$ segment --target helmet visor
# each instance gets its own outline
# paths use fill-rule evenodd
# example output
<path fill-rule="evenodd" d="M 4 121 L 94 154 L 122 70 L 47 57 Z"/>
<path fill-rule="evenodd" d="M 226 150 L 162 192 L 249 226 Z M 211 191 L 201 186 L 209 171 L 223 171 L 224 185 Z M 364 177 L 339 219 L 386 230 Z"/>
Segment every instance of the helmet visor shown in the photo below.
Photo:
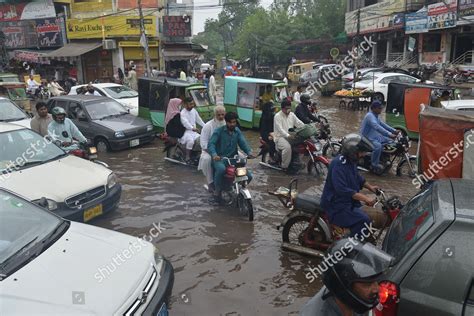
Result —
<path fill-rule="evenodd" d="M 353 268 L 357 280 L 366 281 L 377 280 L 379 276 L 387 270 L 394 259 L 393 257 L 381 250 L 377 248 L 370 243 L 365 243 L 360 250 L 352 260 Z"/>

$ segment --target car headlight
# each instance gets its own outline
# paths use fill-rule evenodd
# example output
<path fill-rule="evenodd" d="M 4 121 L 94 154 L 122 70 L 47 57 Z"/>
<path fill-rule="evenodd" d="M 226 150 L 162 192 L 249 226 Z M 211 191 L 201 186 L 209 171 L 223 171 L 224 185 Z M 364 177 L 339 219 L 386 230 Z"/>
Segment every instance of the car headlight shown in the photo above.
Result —
<path fill-rule="evenodd" d="M 35 200 L 32 202 L 40 206 L 49 210 L 49 211 L 53 211 L 57 209 L 58 207 L 58 206 L 57 202 L 51 199 L 49 199 L 42 197 L 44 198 L 42 198 L 38 200 Z"/>
<path fill-rule="evenodd" d="M 245 176 L 247 175 L 247 171 L 245 167 L 241 167 L 243 168 L 237 168 L 236 171 L 236 176 L 240 177 Z"/>
<path fill-rule="evenodd" d="M 114 133 L 116 134 L 114 135 L 116 138 L 120 138 L 125 137 L 125 135 L 123 131 L 119 131 Z"/>
<path fill-rule="evenodd" d="M 147 132 L 149 132 L 153 130 L 153 125 L 148 125 L 147 128 Z"/>
<path fill-rule="evenodd" d="M 115 174 L 113 173 L 112 173 L 108 176 L 107 185 L 108 189 L 110 189 L 114 187 L 117 183 L 117 178 Z"/>

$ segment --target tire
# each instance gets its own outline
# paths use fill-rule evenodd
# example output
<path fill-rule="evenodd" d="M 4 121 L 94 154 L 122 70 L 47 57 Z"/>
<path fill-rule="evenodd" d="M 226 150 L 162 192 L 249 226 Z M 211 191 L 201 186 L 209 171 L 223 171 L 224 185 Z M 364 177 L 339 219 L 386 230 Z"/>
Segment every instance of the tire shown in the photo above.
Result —
<path fill-rule="evenodd" d="M 95 145 L 99 153 L 103 153 L 109 151 L 110 151 L 110 146 L 108 142 L 105 138 L 101 137 L 100 137 L 95 140 Z"/>
<path fill-rule="evenodd" d="M 339 108 L 346 108 L 347 105 L 345 101 L 343 100 L 342 99 L 339 103 Z"/>
<path fill-rule="evenodd" d="M 239 212 L 243 215 L 248 217 L 249 221 L 253 221 L 254 217 L 254 213 L 252 201 L 251 199 L 247 199 L 242 195 L 244 194 L 239 194 L 237 202 L 238 204 Z"/>
<path fill-rule="evenodd" d="M 339 142 L 333 141 L 326 143 L 323 148 L 323 155 L 326 157 L 333 158 L 337 156 L 340 153 L 342 145 Z"/>
<path fill-rule="evenodd" d="M 384 103 L 384 97 L 382 93 L 376 93 L 372 96 L 371 101 L 371 103 L 376 100 L 380 101 L 380 102 Z"/>
<path fill-rule="evenodd" d="M 305 245 L 302 236 L 303 233 L 307 228 L 311 219 L 310 215 L 301 215 L 290 218 L 286 223 L 283 228 L 282 234 L 282 238 L 283 242 L 289 243 L 305 247 Z M 316 225 L 313 237 L 324 243 L 328 242 L 325 235 L 323 230 L 319 224 Z M 291 229 L 296 228 L 293 230 Z"/>
<path fill-rule="evenodd" d="M 411 178 L 415 178 L 416 174 L 416 172 L 413 172 L 411 171 L 406 159 L 404 157 L 403 159 L 398 165 L 396 171 L 397 176 L 408 176 Z M 416 158 L 412 157 L 410 157 L 410 163 L 413 168 L 416 166 Z"/>
<path fill-rule="evenodd" d="M 308 163 L 308 168 L 307 166 L 308 174 L 313 175 L 318 178 L 325 179 L 328 173 L 328 166 L 320 161 L 315 160 L 314 163 Z"/>

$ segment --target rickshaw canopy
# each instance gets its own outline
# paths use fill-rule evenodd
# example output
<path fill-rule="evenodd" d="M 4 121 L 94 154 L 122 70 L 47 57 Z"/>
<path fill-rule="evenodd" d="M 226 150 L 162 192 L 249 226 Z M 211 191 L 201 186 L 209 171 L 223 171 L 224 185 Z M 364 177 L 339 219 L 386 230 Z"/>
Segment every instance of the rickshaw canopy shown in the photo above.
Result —
<path fill-rule="evenodd" d="M 256 84 L 265 85 L 270 84 L 273 86 L 280 81 L 265 79 L 247 77 L 243 77 L 231 76 L 229 77 L 225 77 L 224 101 L 225 104 L 230 105 L 237 105 L 239 83 L 248 84 L 253 84 L 258 85 Z"/>

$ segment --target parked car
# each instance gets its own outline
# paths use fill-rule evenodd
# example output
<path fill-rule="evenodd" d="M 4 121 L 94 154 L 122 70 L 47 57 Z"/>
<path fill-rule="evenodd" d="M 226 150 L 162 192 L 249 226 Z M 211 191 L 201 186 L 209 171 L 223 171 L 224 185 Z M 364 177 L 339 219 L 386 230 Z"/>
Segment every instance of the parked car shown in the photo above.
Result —
<path fill-rule="evenodd" d="M 391 225 L 384 240 L 382 248 L 395 258 L 394 264 L 384 277 L 388 282 L 382 283 L 381 293 L 388 293 L 382 298 L 383 307 L 375 315 L 428 315 L 432 316 L 451 315 L 474 315 L 474 285 L 473 281 L 474 261 L 474 244 L 471 237 L 474 226 L 474 181 L 462 179 L 442 179 L 416 194 L 402 209 L 400 213 Z"/>
<path fill-rule="evenodd" d="M 470 111 L 474 111 L 474 100 L 451 100 L 447 101 L 442 101 L 441 104 L 443 108 L 450 110 Z"/>
<path fill-rule="evenodd" d="M 353 84 L 354 76 L 354 72 L 352 69 L 352 71 L 342 76 L 342 79 L 344 88 L 352 88 Z M 362 80 L 363 77 L 368 74 L 373 72 L 377 72 L 381 71 L 381 68 L 362 68 L 357 70 L 358 73 L 360 73 L 358 80 Z"/>
<path fill-rule="evenodd" d="M 119 84 L 113 83 L 100 83 L 96 84 L 91 84 L 94 88 L 100 95 L 108 97 L 113 99 L 117 101 L 123 105 L 126 109 L 130 110 L 130 114 L 138 116 L 138 92 L 125 86 Z M 78 85 L 72 87 L 68 95 L 74 95 L 83 94 L 83 92 L 88 85 Z"/>
<path fill-rule="evenodd" d="M 1 313 L 7 315 L 168 315 L 167 304 L 172 291 L 174 272 L 170 262 L 157 253 L 157 249 L 149 242 L 121 233 L 85 224 L 68 221 L 32 203 L 8 190 L 0 189 L 0 284 L 2 288 L 0 292 Z M 117 256 L 122 257 L 121 261 L 116 261 Z"/>
<path fill-rule="evenodd" d="M 10 100 L 4 97 L 0 97 L 0 122 L 8 122 L 20 125 L 30 129 L 30 124 L 31 118 L 23 110 Z"/>
<path fill-rule="evenodd" d="M 387 98 L 388 88 L 388 84 L 393 81 L 399 81 L 405 83 L 413 83 L 420 82 L 420 80 L 414 77 L 402 74 L 394 73 L 373 73 L 373 77 L 370 72 L 364 79 L 355 83 L 355 88 L 364 90 L 367 89 L 373 90 L 375 93 L 373 99 L 379 100 L 383 103 Z"/>
<path fill-rule="evenodd" d="M 153 125 L 148 121 L 142 118 L 131 115 L 121 104 L 114 100 L 106 97 L 87 95 L 74 95 L 70 96 L 63 96 L 51 98 L 48 103 L 48 109 L 58 106 L 64 108 L 68 116 L 76 125 L 86 138 L 90 139 L 95 145 L 100 153 L 109 150 L 119 150 L 133 147 L 150 142 L 154 139 Z"/>
<path fill-rule="evenodd" d="M 32 201 L 43 204 L 52 212 L 70 220 L 87 222 L 93 218 L 114 210 L 120 201 L 121 193 L 121 186 L 118 182 L 114 173 L 99 162 L 93 162 L 65 153 L 62 149 L 33 131 L 15 124 L 5 123 L 0 123 L 0 174 L 2 178 L 0 186 L 18 193 Z"/>
<path fill-rule="evenodd" d="M 332 68 L 336 66 L 336 64 L 315 64 L 314 68 L 305 72 L 300 76 L 299 80 L 299 84 L 304 85 L 308 85 L 310 81 L 311 82 L 314 82 L 318 80 L 319 73 L 322 71 L 330 70 Z"/>

